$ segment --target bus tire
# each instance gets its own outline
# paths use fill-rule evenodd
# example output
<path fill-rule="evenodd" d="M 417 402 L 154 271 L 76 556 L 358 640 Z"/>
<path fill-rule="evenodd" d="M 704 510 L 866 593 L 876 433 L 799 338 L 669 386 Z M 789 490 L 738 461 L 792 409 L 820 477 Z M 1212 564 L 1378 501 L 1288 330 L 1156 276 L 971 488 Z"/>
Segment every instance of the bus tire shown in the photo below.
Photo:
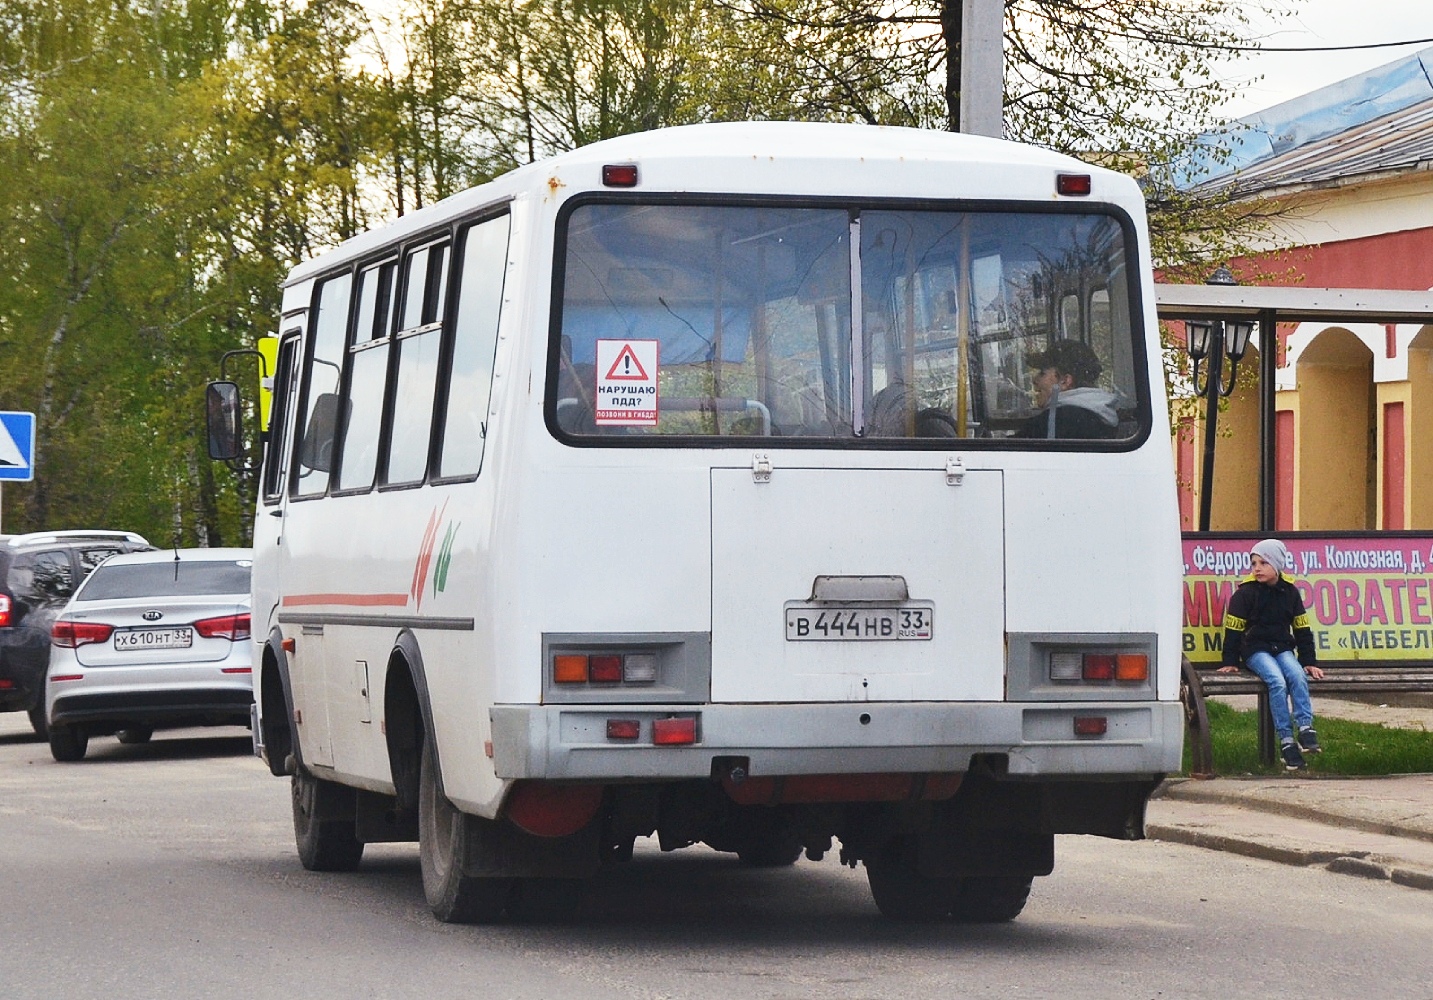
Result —
<path fill-rule="evenodd" d="M 89 736 L 79 725 L 57 724 L 49 728 L 48 738 L 53 758 L 59 762 L 77 762 L 83 759 L 86 753 Z"/>
<path fill-rule="evenodd" d="M 491 923 L 500 919 L 507 907 L 514 883 L 510 878 L 467 876 L 464 870 L 469 855 L 477 846 L 477 826 L 484 820 L 461 812 L 449 802 L 438 787 L 437 764 L 430 740 L 425 740 L 421 756 L 418 809 L 420 866 L 425 897 L 435 917 L 444 923 Z"/>
<path fill-rule="evenodd" d="M 353 795 L 352 790 L 333 782 L 317 778 L 300 767 L 291 778 L 291 795 L 296 847 L 302 866 L 309 871 L 344 872 L 357 870 L 365 845 L 357 839 L 355 822 L 351 819 L 320 819 L 325 815 L 343 811 L 342 797 Z"/>
<path fill-rule="evenodd" d="M 1022 911 L 1028 898 L 1033 880 L 1032 876 L 982 876 L 964 878 L 952 908 L 952 915 L 956 921 L 971 923 L 999 923 L 1013 921 Z"/>
<path fill-rule="evenodd" d="M 962 879 L 958 877 L 929 877 L 921 875 L 910 861 L 888 858 L 870 858 L 865 861 L 868 879 L 873 898 L 882 915 L 888 919 L 905 922 L 935 922 L 949 917 L 961 888 Z"/>
<path fill-rule="evenodd" d="M 507 903 L 507 913 L 514 921 L 536 923 L 553 923 L 573 918 L 580 911 L 586 892 L 586 881 L 582 879 L 550 878 L 522 878 L 514 881 Z"/>
<path fill-rule="evenodd" d="M 150 741 L 154 731 L 152 727 L 144 726 L 132 726 L 117 730 L 116 737 L 121 744 L 142 744 Z"/>

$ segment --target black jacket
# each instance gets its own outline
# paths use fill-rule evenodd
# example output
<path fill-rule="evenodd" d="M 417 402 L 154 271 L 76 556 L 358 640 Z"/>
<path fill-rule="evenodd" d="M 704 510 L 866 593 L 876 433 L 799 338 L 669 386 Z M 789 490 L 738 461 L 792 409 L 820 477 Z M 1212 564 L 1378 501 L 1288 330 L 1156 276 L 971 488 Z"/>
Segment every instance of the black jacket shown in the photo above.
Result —
<path fill-rule="evenodd" d="M 1222 653 L 1222 665 L 1242 666 L 1251 653 L 1262 651 L 1275 654 L 1296 648 L 1298 661 L 1305 667 L 1317 664 L 1313 634 L 1301 596 L 1293 583 L 1282 576 L 1274 585 L 1264 584 L 1252 579 L 1245 581 L 1235 590 L 1224 613 L 1225 630 Z"/>

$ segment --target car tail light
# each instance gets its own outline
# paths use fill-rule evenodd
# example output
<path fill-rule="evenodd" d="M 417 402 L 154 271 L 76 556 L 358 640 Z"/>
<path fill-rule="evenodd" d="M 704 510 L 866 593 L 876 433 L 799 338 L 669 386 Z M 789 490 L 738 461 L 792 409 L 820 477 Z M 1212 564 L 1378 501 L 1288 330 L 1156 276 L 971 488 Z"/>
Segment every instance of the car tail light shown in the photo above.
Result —
<path fill-rule="evenodd" d="M 84 645 L 107 642 L 114 629 L 112 625 L 90 622 L 60 620 L 52 624 L 51 631 L 52 645 L 65 648 L 77 648 Z"/>
<path fill-rule="evenodd" d="M 229 615 L 200 620 L 194 623 L 194 628 L 203 638 L 223 638 L 232 641 L 238 641 L 248 639 L 251 633 L 250 613 Z"/>
<path fill-rule="evenodd" d="M 14 687 L 14 681 L 8 678 L 0 678 L 0 690 L 12 690 Z"/>
<path fill-rule="evenodd" d="M 8 595 L 0 594 L 0 627 L 6 627 L 11 625 L 11 610 L 12 604 L 11 599 Z"/>
<path fill-rule="evenodd" d="M 1083 680 L 1112 680 L 1115 675 L 1116 656 L 1111 654 L 1085 654 L 1083 660 Z"/>
<path fill-rule="evenodd" d="M 652 724 L 652 742 L 657 745 L 688 745 L 696 742 L 696 718 L 686 717 L 654 720 Z"/>
<path fill-rule="evenodd" d="M 552 679 L 555 684 L 611 684 L 642 685 L 655 683 L 659 672 L 659 657 L 652 653 L 595 652 L 591 653 L 557 653 L 552 656 Z"/>

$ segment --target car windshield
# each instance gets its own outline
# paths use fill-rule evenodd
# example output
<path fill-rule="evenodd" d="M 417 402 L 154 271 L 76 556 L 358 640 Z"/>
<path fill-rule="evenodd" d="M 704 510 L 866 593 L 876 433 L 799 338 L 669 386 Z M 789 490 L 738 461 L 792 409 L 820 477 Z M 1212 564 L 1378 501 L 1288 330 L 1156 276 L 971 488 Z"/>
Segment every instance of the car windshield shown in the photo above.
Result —
<path fill-rule="evenodd" d="M 157 563 L 125 564 L 105 564 L 96 569 L 76 595 L 75 601 L 92 601 L 113 599 L 248 594 L 250 587 L 250 560 L 213 561 L 180 561 Z"/>
<path fill-rule="evenodd" d="M 567 221 L 549 417 L 564 435 L 602 437 L 613 443 L 668 436 L 802 438 L 827 445 L 864 439 L 900 446 L 918 438 L 996 439 L 1037 438 L 1133 439 L 1148 420 L 1135 293 L 1129 282 L 1132 242 L 1118 217 L 1103 211 L 927 210 L 597 203 L 576 207 Z M 1039 379 L 1058 371 L 1063 412 L 1054 420 L 1055 400 Z"/>

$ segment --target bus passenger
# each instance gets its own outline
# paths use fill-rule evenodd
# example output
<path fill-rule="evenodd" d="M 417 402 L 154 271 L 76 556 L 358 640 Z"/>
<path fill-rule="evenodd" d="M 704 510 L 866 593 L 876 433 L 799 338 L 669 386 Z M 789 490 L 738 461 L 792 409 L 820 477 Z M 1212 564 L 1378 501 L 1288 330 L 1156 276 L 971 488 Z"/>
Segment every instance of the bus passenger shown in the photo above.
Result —
<path fill-rule="evenodd" d="M 1279 540 L 1270 538 L 1256 543 L 1251 550 L 1252 575 L 1234 591 L 1224 614 L 1225 629 L 1221 673 L 1237 672 L 1241 661 L 1268 686 L 1272 720 L 1280 741 L 1282 758 L 1287 771 L 1305 768 L 1303 753 L 1322 752 L 1313 724 L 1313 711 L 1306 676 L 1319 680 L 1325 675 L 1317 665 L 1313 635 L 1300 594 L 1287 575 L 1293 564 L 1288 548 Z M 1291 721 L 1290 704 L 1299 729 L 1296 742 Z"/>
<path fill-rule="evenodd" d="M 1035 402 L 1039 412 L 1026 420 L 1014 434 L 1021 438 L 1059 438 L 1098 439 L 1115 437 L 1119 422 L 1115 394 L 1094 385 L 1103 368 L 1093 350 L 1081 341 L 1063 338 L 1054 342 L 1045 350 L 1028 354 L 1027 361 L 1033 370 Z"/>

